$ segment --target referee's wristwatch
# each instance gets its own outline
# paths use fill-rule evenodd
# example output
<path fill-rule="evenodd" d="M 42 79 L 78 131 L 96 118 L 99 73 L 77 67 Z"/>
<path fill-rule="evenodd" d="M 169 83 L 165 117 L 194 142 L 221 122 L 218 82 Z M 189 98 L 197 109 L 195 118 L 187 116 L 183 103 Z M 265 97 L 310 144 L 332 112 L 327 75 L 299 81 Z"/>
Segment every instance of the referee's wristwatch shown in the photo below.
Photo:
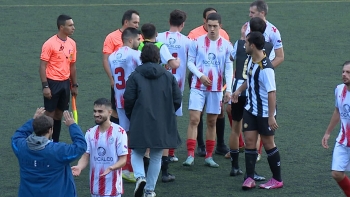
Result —
<path fill-rule="evenodd" d="M 75 84 L 73 84 L 72 87 L 79 87 L 79 84 L 77 83 Z"/>

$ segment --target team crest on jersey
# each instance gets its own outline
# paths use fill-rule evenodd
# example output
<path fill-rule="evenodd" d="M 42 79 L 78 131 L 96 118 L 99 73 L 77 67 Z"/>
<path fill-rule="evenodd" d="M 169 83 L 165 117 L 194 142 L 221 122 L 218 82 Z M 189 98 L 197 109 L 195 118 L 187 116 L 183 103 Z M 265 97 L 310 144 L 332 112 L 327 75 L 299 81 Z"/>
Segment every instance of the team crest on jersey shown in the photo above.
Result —
<path fill-rule="evenodd" d="M 208 56 L 208 60 L 203 60 L 203 64 L 206 66 L 211 66 L 209 65 L 213 66 L 217 66 L 221 63 L 217 60 L 216 59 L 216 55 L 213 53 L 209 53 Z"/>
<path fill-rule="evenodd" d="M 106 154 L 106 150 L 102 147 L 98 147 L 97 152 L 98 155 L 100 156 L 104 156 Z"/>
<path fill-rule="evenodd" d="M 121 59 L 122 55 L 123 54 L 120 53 L 116 54 L 116 59 Z"/>
<path fill-rule="evenodd" d="M 111 136 L 112 137 L 108 138 L 108 142 L 109 144 L 113 144 L 114 140 L 115 139 Z"/>

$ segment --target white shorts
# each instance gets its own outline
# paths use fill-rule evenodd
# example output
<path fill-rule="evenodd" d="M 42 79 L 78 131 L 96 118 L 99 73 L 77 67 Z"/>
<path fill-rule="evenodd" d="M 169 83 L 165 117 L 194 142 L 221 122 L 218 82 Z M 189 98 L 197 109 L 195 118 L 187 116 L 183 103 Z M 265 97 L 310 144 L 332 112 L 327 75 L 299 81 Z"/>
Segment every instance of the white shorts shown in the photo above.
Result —
<path fill-rule="evenodd" d="M 221 114 L 223 92 L 216 92 L 204 91 L 192 88 L 191 88 L 190 92 L 189 101 L 189 110 L 191 110 L 202 111 L 204 106 L 205 104 L 206 106 L 206 113 L 211 114 Z"/>
<path fill-rule="evenodd" d="M 125 114 L 125 110 L 122 108 L 117 108 L 117 111 L 119 119 L 119 125 L 127 132 L 129 131 L 130 123 L 129 119 L 127 118 Z"/>
<path fill-rule="evenodd" d="M 116 196 L 107 196 L 97 195 L 91 194 L 91 197 L 121 197 L 121 194 L 120 194 Z"/>
<path fill-rule="evenodd" d="M 333 153 L 332 166 L 332 170 L 337 171 L 343 172 L 346 171 L 350 171 L 350 147 L 348 147 L 337 142 L 336 142 Z"/>
<path fill-rule="evenodd" d="M 177 115 L 175 116 L 183 116 L 182 107 L 182 103 L 181 101 L 181 105 L 179 109 L 177 110 L 175 114 Z"/>

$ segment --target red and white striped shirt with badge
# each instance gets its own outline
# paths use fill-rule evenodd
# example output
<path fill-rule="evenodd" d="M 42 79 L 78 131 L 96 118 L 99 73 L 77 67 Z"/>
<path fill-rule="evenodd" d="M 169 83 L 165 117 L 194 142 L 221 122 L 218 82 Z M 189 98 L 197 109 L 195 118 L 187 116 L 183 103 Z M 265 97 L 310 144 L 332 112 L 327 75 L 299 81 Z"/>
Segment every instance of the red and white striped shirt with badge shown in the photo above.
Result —
<path fill-rule="evenodd" d="M 339 111 L 340 115 L 340 131 L 338 136 L 336 140 L 339 143 L 348 147 L 350 147 L 350 93 L 347 89 L 347 87 L 345 84 L 341 84 L 336 87 L 335 92 L 335 107 L 337 107 Z"/>

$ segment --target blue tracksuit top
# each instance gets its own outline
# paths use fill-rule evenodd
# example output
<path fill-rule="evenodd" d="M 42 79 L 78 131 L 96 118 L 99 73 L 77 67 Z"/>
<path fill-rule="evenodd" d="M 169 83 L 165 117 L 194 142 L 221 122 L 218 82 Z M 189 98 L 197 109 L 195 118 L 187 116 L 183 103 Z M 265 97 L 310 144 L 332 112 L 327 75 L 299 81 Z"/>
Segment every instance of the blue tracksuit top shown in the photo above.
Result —
<path fill-rule="evenodd" d="M 76 197 L 77 195 L 74 181 L 70 165 L 70 163 L 81 156 L 87 150 L 87 145 L 81 129 L 76 123 L 69 126 L 70 137 L 73 142 L 72 144 L 60 143 L 62 142 L 55 143 L 51 142 L 46 145 L 44 149 L 40 150 L 30 150 L 25 139 L 33 133 L 33 128 L 32 126 L 33 118 L 27 122 L 15 132 L 11 139 L 12 148 L 18 160 L 20 168 L 20 183 L 18 197 Z"/>

